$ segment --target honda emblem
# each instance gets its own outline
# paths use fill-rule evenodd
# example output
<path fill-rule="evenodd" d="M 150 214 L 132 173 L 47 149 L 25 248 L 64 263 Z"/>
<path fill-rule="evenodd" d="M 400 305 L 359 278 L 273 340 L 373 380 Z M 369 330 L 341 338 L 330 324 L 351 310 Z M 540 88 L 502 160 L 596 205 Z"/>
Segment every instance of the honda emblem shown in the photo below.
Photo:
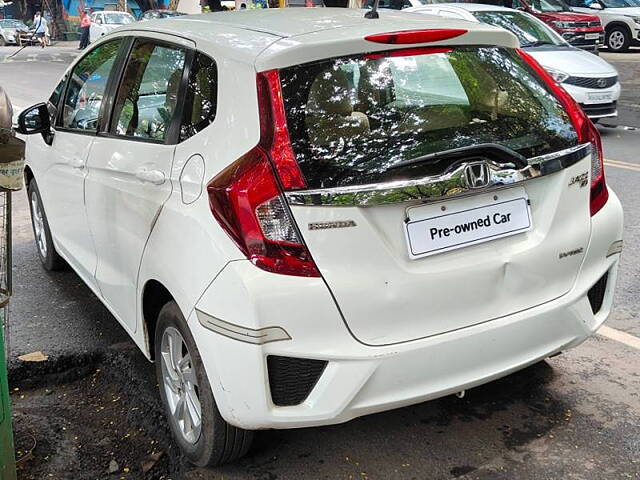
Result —
<path fill-rule="evenodd" d="M 488 186 L 490 182 L 490 170 L 488 164 L 485 162 L 475 162 L 467 164 L 464 168 L 464 176 L 467 187 L 472 189 L 481 188 Z"/>

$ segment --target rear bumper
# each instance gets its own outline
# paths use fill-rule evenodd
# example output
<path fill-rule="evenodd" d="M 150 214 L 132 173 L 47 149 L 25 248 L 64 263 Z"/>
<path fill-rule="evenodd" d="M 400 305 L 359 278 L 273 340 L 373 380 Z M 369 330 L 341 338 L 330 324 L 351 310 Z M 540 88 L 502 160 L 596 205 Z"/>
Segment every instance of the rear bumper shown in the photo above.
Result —
<path fill-rule="evenodd" d="M 591 118 L 600 118 L 613 117 L 617 116 L 617 101 L 620 97 L 621 91 L 620 83 L 616 83 L 613 87 L 605 89 L 598 89 L 584 88 L 566 84 L 562 84 L 563 88 L 578 102 L 585 112 Z M 610 99 L 604 102 L 598 103 L 589 103 L 589 95 L 604 95 L 608 94 Z"/>
<path fill-rule="evenodd" d="M 592 220 L 592 233 L 580 273 L 572 290 L 564 296 L 537 307 L 482 324 L 427 338 L 386 347 L 370 347 L 358 342 L 348 331 L 326 287 L 320 279 L 294 279 L 270 274 L 258 270 L 246 261 L 230 262 L 205 293 L 196 308 L 201 312 L 232 322 L 241 319 L 244 325 L 257 329 L 276 325 L 287 331 L 292 339 L 257 345 L 231 338 L 205 328 L 194 311 L 189 317 L 189 323 L 197 343 L 221 413 L 228 422 L 247 429 L 290 428 L 342 423 L 356 417 L 433 399 L 488 382 L 518 370 L 560 351 L 575 347 L 595 333 L 609 315 L 616 280 L 619 255 L 606 256 L 611 244 L 622 238 L 622 209 L 615 193 L 611 192 L 609 201 Z M 267 357 L 272 355 L 322 360 L 327 363 L 305 401 L 295 406 L 278 407 L 274 405 L 270 393 Z M 608 279 L 599 311 L 594 315 L 587 294 L 606 272 Z"/>
<path fill-rule="evenodd" d="M 582 32 L 564 31 L 561 35 L 567 42 L 576 47 L 587 50 L 592 51 L 597 51 L 599 47 L 603 46 L 604 42 L 604 32 Z M 599 36 L 597 40 L 591 39 L 587 40 L 584 36 L 595 33 L 599 33 Z"/>

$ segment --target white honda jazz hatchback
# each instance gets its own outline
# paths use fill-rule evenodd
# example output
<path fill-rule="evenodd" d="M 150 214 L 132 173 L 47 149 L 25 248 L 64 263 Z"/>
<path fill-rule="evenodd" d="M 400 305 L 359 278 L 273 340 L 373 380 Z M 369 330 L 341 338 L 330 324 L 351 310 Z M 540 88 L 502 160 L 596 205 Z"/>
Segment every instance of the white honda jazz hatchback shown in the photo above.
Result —
<path fill-rule="evenodd" d="M 106 305 L 156 367 L 160 392 L 176 442 L 195 465 L 230 462 L 248 450 L 252 430 L 326 425 L 459 392 L 503 376 L 580 344 L 597 330 L 609 315 L 622 243 L 622 209 L 605 182 L 599 132 L 565 91 L 523 50 L 510 32 L 483 24 L 385 11 L 376 19 L 366 19 L 361 11 L 345 9 L 295 9 L 209 14 L 132 25 L 104 37 L 71 66 L 47 102 L 29 108 L 20 115 L 20 130 L 28 135 L 26 177 L 38 252 L 47 270 L 69 264 Z"/>
<path fill-rule="evenodd" d="M 617 117 L 617 102 L 621 93 L 621 87 L 616 69 L 600 57 L 571 45 L 557 33 L 541 21 L 528 13 L 498 6 L 473 3 L 442 3 L 406 9 L 405 12 L 409 12 L 434 15 L 485 23 L 507 29 L 517 36 L 523 49 L 538 61 L 547 71 L 577 101 L 594 123 L 603 118 Z"/>

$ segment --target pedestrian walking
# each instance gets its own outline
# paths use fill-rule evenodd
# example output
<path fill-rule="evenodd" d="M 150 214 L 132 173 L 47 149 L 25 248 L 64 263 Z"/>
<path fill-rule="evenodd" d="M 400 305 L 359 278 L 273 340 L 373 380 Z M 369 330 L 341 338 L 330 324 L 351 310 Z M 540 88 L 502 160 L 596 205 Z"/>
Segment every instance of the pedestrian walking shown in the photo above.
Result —
<path fill-rule="evenodd" d="M 89 42 L 90 32 L 91 20 L 90 16 L 87 11 L 82 12 L 80 27 L 81 27 L 81 34 L 80 39 L 79 50 L 83 50 L 88 46 Z"/>
<path fill-rule="evenodd" d="M 45 36 L 47 28 L 47 23 L 46 19 L 42 16 L 40 11 L 37 11 L 34 19 L 35 35 L 42 48 L 45 48 L 46 40 Z"/>

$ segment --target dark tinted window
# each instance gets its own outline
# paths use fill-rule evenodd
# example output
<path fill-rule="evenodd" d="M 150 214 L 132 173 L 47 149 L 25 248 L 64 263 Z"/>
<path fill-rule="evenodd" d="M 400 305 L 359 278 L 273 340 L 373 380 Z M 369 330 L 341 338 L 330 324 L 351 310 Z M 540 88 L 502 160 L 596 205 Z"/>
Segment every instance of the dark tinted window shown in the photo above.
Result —
<path fill-rule="evenodd" d="M 177 106 L 179 87 L 181 82 L 186 53 L 182 48 L 157 44 L 151 40 L 143 40 L 137 39 L 128 59 L 124 74 L 116 96 L 111 130 L 114 134 L 163 142 L 166 138 L 169 128 Z"/>
<path fill-rule="evenodd" d="M 299 164 L 311 188 L 335 187 L 414 178 L 443 173 L 430 163 L 424 162 L 402 167 L 407 161 L 438 152 L 485 143 L 498 143 L 528 158 L 564 149 L 576 144 L 577 137 L 569 118 L 559 103 L 514 50 L 490 47 L 468 47 L 436 53 L 427 49 L 405 56 L 387 56 L 376 54 L 331 60 L 284 69 L 281 75 L 291 141 Z"/>
<path fill-rule="evenodd" d="M 180 134 L 180 141 L 184 140 L 194 135 L 212 123 L 215 119 L 217 106 L 217 68 L 214 60 L 202 54 L 198 53 L 195 57 L 190 73 L 187 89 L 183 116 Z"/>
<path fill-rule="evenodd" d="M 57 107 L 58 104 L 60 100 L 60 98 L 64 90 L 64 88 L 67 76 L 65 75 L 60 81 L 59 83 L 54 90 L 48 100 L 49 103 L 53 106 Z"/>
<path fill-rule="evenodd" d="M 122 41 L 118 39 L 101 45 L 90 52 L 75 66 L 71 74 L 63 106 L 61 126 L 67 128 L 86 131 L 96 131 L 101 107 L 108 79 L 118 53 Z"/>

